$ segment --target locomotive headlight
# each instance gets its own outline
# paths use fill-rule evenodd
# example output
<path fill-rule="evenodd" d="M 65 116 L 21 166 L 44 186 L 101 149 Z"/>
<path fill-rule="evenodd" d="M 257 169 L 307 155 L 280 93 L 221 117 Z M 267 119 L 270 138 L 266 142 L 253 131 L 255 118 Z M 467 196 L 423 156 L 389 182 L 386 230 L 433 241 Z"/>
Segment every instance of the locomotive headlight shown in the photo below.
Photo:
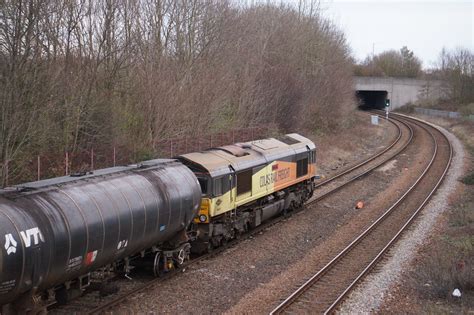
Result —
<path fill-rule="evenodd" d="M 203 214 L 199 216 L 200 223 L 201 222 L 205 222 L 207 220 L 207 216 Z"/>

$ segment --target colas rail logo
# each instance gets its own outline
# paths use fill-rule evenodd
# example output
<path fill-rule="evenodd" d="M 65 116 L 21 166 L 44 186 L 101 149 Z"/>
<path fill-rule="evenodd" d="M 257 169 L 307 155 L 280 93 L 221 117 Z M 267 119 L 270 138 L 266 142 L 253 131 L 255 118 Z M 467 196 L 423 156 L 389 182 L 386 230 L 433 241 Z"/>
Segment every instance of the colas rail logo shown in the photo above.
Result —
<path fill-rule="evenodd" d="M 260 187 L 263 187 L 272 184 L 276 183 L 279 181 L 286 179 L 290 177 L 290 168 L 285 168 L 279 169 L 279 166 L 280 165 L 276 164 L 272 166 L 272 172 L 268 174 L 264 175 L 260 177 Z"/>

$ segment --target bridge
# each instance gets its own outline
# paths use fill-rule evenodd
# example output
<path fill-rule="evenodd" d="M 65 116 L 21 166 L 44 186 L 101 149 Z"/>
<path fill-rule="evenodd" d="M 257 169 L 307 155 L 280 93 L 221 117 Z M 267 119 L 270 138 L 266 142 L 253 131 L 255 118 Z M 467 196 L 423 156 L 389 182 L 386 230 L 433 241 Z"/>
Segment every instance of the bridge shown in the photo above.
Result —
<path fill-rule="evenodd" d="M 438 99 L 444 95 L 444 82 L 439 80 L 432 80 L 405 78 L 383 77 L 354 77 L 354 87 L 356 94 L 360 101 L 361 107 L 370 108 L 383 108 L 385 104 L 385 99 L 390 99 L 391 109 L 396 109 L 409 103 L 413 103 L 420 100 L 434 100 Z"/>

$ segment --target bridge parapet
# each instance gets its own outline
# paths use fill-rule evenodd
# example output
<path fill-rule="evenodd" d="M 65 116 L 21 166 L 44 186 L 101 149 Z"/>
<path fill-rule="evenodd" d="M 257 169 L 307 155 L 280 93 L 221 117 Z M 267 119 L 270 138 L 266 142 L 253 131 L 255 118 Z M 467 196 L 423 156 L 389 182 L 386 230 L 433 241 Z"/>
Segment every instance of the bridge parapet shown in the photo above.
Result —
<path fill-rule="evenodd" d="M 394 109 L 405 105 L 408 103 L 414 103 L 420 100 L 435 100 L 445 96 L 445 82 L 440 80 L 430 80 L 406 78 L 384 77 L 354 77 L 354 87 L 357 92 L 371 93 L 369 91 L 380 92 L 387 92 L 387 96 L 391 101 L 391 108 Z"/>

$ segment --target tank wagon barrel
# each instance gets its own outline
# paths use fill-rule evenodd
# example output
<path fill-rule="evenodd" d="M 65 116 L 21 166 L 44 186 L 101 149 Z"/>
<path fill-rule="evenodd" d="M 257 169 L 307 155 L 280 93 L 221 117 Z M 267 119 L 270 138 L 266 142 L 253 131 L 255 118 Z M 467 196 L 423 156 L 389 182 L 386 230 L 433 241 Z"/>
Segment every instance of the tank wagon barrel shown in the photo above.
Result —
<path fill-rule="evenodd" d="M 200 209 L 201 190 L 197 179 L 191 170 L 175 160 L 153 160 L 136 165 L 106 169 L 76 178 L 65 177 L 31 183 L 0 191 L 0 234 L 2 248 L 0 252 L 0 306 L 12 302 L 23 304 L 22 308 L 27 310 L 36 293 L 48 291 L 51 299 L 59 292 L 50 289 L 73 285 L 80 287 L 89 285 L 88 275 L 99 268 L 122 261 L 123 272 L 128 273 L 127 260 L 134 255 L 147 251 L 164 255 L 179 249 L 180 259 L 189 254 L 189 246 L 186 230 Z"/>

